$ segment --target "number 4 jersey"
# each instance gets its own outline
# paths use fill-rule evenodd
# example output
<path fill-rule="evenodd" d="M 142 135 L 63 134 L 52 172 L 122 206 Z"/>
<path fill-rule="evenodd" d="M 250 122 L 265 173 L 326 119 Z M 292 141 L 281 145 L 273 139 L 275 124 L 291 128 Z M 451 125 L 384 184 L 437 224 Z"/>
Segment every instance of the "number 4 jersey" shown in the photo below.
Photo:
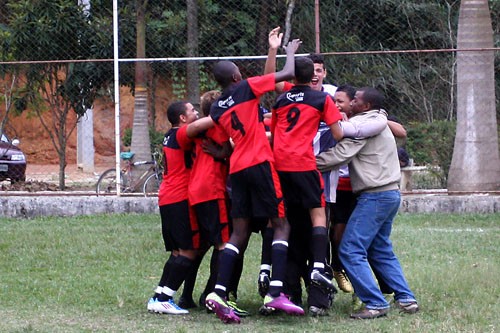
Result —
<path fill-rule="evenodd" d="M 316 163 L 312 144 L 315 136 L 318 130 L 320 121 L 324 121 L 328 126 L 342 119 L 340 112 L 335 105 L 331 96 L 326 93 L 314 90 L 308 86 L 302 85 L 296 85 L 290 90 L 279 96 L 273 108 L 271 131 L 273 134 L 273 143 L 274 157 L 276 170 L 281 171 L 305 171 L 316 170 Z"/>
<path fill-rule="evenodd" d="M 230 159 L 230 172 L 231 174 L 261 163 L 265 161 L 273 161 L 273 154 L 265 132 L 265 128 L 259 110 L 259 99 L 264 93 L 275 90 L 275 73 L 267 74 L 267 75 L 252 77 L 234 84 L 226 89 L 219 98 L 212 106 L 209 114 L 216 124 L 216 127 L 220 128 L 227 133 L 234 143 L 234 149 Z"/>

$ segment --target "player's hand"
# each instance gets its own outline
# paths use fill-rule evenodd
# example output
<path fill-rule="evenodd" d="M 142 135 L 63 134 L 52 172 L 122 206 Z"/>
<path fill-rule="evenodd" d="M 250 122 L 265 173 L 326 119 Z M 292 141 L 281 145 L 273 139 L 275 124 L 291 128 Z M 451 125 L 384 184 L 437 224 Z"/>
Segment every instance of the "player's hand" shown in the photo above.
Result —
<path fill-rule="evenodd" d="M 293 40 L 289 42 L 285 49 L 287 53 L 287 54 L 292 53 L 294 54 L 297 50 L 301 44 L 303 42 L 299 39 L 293 39 Z"/>
<path fill-rule="evenodd" d="M 278 49 L 280 46 L 282 42 L 283 33 L 279 33 L 280 27 L 276 27 L 270 31 L 268 39 L 270 49 Z"/>

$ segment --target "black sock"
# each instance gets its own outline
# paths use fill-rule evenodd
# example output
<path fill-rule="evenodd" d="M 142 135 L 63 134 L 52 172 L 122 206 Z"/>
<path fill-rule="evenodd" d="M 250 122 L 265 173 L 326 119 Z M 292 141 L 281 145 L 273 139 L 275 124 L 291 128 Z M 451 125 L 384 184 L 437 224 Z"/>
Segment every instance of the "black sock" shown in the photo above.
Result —
<path fill-rule="evenodd" d="M 216 283 L 218 272 L 219 261 L 219 257 L 221 253 L 222 252 L 214 247 L 212 253 L 210 263 L 210 275 L 208 280 L 207 281 L 203 294 L 206 295 L 212 291 L 213 291 Z"/>
<path fill-rule="evenodd" d="M 194 261 L 182 255 L 178 255 L 172 266 L 172 270 L 173 274 L 169 274 L 169 276 L 167 280 L 166 287 L 174 291 L 177 291 L 194 265 Z"/>
<path fill-rule="evenodd" d="M 323 267 L 313 267 L 314 269 L 318 269 L 322 274 L 324 271 L 324 266 L 328 244 L 328 235 L 326 227 L 313 227 L 312 232 L 312 242 L 313 258 L 314 264 L 319 263 L 323 264 Z"/>
<path fill-rule="evenodd" d="M 227 290 L 229 291 L 227 292 L 232 292 L 236 299 L 237 297 L 237 292 L 241 276 L 243 269 L 244 256 L 238 256 L 236 261 L 235 262 L 233 271 Z"/>
<path fill-rule="evenodd" d="M 285 279 L 287 258 L 288 246 L 288 242 L 284 241 L 277 240 L 273 241 L 272 248 L 272 271 L 271 284 L 269 290 L 269 294 L 274 297 L 277 297 L 283 290 L 283 283 Z"/>
<path fill-rule="evenodd" d="M 274 231 L 272 227 L 266 227 L 262 232 L 262 240 L 261 261 L 261 265 L 260 272 L 264 272 L 270 275 L 270 269 L 272 261 L 272 243 L 273 239 Z"/>
<path fill-rule="evenodd" d="M 233 273 L 235 263 L 239 254 L 239 250 L 233 245 L 227 242 L 225 249 L 221 252 L 220 257 L 217 281 L 216 286 L 214 290 L 219 296 L 223 298 L 227 298 L 227 287 Z"/>
<path fill-rule="evenodd" d="M 172 265 L 175 260 L 176 256 L 175 256 L 171 254 L 167 261 L 165 262 L 161 278 L 160 279 L 158 286 L 163 287 L 165 286 L 170 272 L 172 271 Z M 161 294 L 162 293 L 155 292 L 153 298 L 159 298 Z"/>
<path fill-rule="evenodd" d="M 187 300 L 192 300 L 193 296 L 193 293 L 198 272 L 198 270 L 203 259 L 203 256 L 197 256 L 193 263 L 191 270 L 188 273 L 184 281 L 184 284 L 182 293 L 181 297 L 182 297 Z"/>

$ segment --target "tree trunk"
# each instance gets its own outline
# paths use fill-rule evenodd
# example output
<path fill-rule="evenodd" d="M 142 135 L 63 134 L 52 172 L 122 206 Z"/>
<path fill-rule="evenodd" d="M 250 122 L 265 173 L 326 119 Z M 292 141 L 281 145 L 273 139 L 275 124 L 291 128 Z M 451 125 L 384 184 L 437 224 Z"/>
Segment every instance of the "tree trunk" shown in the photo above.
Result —
<path fill-rule="evenodd" d="M 187 20 L 188 24 L 187 29 L 187 57 L 194 57 L 198 56 L 199 37 L 198 20 L 198 9 L 196 0 L 187 0 Z M 197 105 L 200 98 L 199 75 L 199 65 L 198 61 L 187 61 L 187 85 L 188 101 Z"/>
<path fill-rule="evenodd" d="M 494 67 L 494 51 L 464 51 L 457 53 L 457 129 L 453 154 L 448 180 L 448 191 L 484 191 L 500 189 L 500 166 L 498 146 L 498 133 L 495 106 Z M 458 49 L 475 48 L 493 48 L 493 34 L 490 14 L 487 0 L 462 0 L 460 10 L 457 41 Z"/>
<path fill-rule="evenodd" d="M 151 160 L 151 151 L 149 133 L 148 110 L 148 100 L 147 77 L 148 66 L 146 62 L 142 61 L 138 61 L 135 65 L 135 92 L 134 113 L 131 145 L 131 149 L 135 154 L 134 161 L 144 160 Z M 146 56 L 146 30 L 145 13 L 147 4 L 147 0 L 136 0 L 136 13 L 137 17 L 136 28 L 137 34 L 136 38 L 137 58 L 144 59 Z"/>

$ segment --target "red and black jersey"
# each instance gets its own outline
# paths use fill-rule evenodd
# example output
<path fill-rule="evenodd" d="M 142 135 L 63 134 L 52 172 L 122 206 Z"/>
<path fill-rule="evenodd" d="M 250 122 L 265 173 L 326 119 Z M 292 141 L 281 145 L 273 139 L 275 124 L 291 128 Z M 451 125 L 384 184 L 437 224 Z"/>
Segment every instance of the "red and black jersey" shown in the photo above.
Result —
<path fill-rule="evenodd" d="M 187 126 L 170 129 L 166 134 L 163 141 L 163 149 L 165 162 L 163 179 L 159 191 L 159 206 L 179 202 L 188 199 L 188 186 L 192 164 L 192 151 L 193 143 L 187 136 L 186 130 Z"/>
<path fill-rule="evenodd" d="M 215 103 L 211 107 L 210 114 L 216 125 L 222 128 L 234 142 L 234 150 L 230 159 L 230 173 L 232 174 L 246 168 L 256 165 L 265 161 L 273 161 L 273 154 L 262 123 L 262 118 L 259 111 L 259 97 L 267 92 L 275 90 L 275 74 L 271 73 L 263 76 L 252 77 L 246 80 L 243 80 L 227 88 Z"/>
<path fill-rule="evenodd" d="M 318 129 L 320 121 L 324 121 L 328 126 L 342 119 L 342 117 L 331 96 L 326 93 L 314 90 L 308 86 L 302 85 L 298 85 L 279 96 L 273 108 L 271 131 L 273 134 L 273 147 L 276 171 L 307 171 L 316 170 L 316 163 L 312 143 Z"/>
<path fill-rule="evenodd" d="M 229 140 L 229 137 L 222 131 L 214 127 L 194 139 L 195 145 L 195 154 L 193 166 L 189 183 L 188 193 L 190 205 L 195 205 L 202 202 L 219 199 L 224 199 L 225 197 L 228 172 L 228 162 L 215 159 L 213 156 L 203 151 L 202 146 L 203 140 L 208 138 L 221 145 Z"/>

